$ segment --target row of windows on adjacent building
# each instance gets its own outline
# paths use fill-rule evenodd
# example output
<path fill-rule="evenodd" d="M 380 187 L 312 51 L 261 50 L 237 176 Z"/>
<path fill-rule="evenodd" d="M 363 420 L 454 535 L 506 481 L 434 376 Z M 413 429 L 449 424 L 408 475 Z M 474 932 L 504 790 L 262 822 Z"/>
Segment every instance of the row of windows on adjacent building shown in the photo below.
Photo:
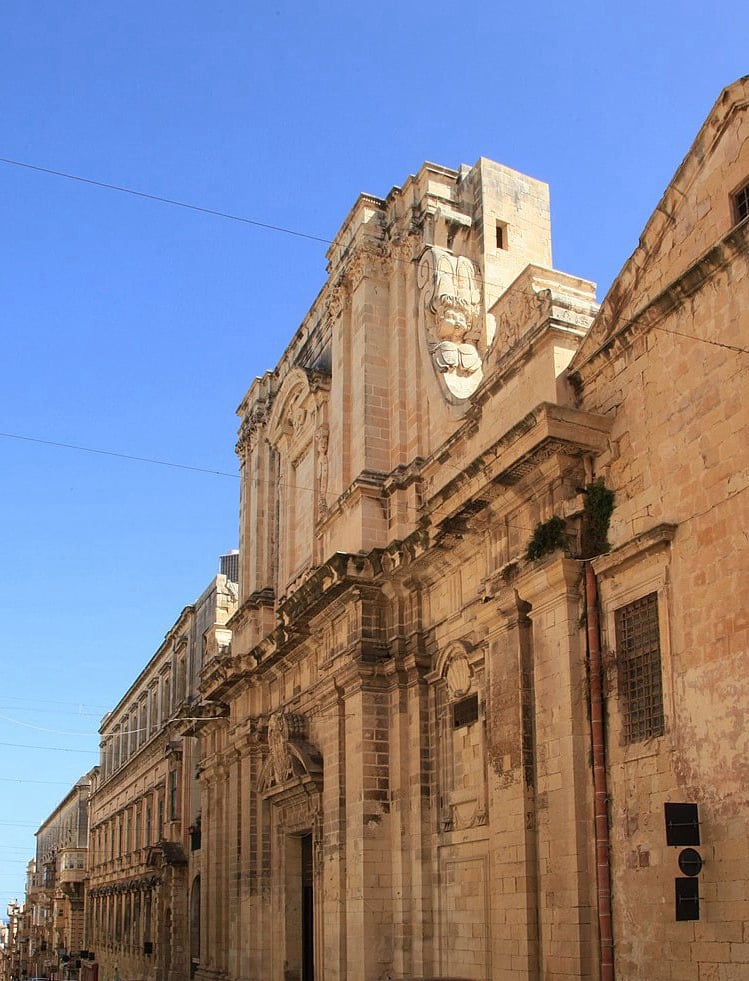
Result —
<path fill-rule="evenodd" d="M 170 771 L 167 797 L 160 791 L 148 795 L 125 808 L 92 830 L 92 844 L 93 848 L 92 867 L 97 868 L 115 860 L 132 854 L 157 842 L 163 838 L 165 821 L 175 821 L 179 818 L 178 805 L 179 775 L 176 769 Z"/>
<path fill-rule="evenodd" d="M 91 917 L 94 936 L 98 937 L 98 942 L 107 946 L 131 947 L 135 950 L 141 950 L 143 944 L 153 949 L 152 936 L 152 895 L 149 889 L 131 891 L 126 893 L 94 897 L 91 907 Z"/>
<path fill-rule="evenodd" d="M 120 723 L 104 735 L 101 750 L 101 766 L 102 778 L 106 779 L 122 766 L 154 735 L 158 732 L 182 703 L 187 695 L 185 657 L 177 659 L 173 686 L 171 667 L 161 673 L 156 681 L 135 700 L 130 710 Z"/>

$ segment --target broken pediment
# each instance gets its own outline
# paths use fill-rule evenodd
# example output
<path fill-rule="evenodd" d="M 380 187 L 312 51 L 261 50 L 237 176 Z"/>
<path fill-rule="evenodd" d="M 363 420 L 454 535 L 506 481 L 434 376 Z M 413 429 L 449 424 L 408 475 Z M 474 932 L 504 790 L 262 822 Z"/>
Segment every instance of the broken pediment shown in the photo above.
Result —
<path fill-rule="evenodd" d="M 269 417 L 268 428 L 268 437 L 272 445 L 279 449 L 285 448 L 294 456 L 299 455 L 310 441 L 316 428 L 324 422 L 330 378 L 317 371 L 309 371 L 299 367 L 294 367 L 287 374 L 276 397 Z"/>
<path fill-rule="evenodd" d="M 267 731 L 268 757 L 262 769 L 259 782 L 262 791 L 269 793 L 279 790 L 291 784 L 311 782 L 316 785 L 322 783 L 322 758 L 319 752 L 306 738 L 306 721 L 303 716 L 282 711 L 273 713 L 269 716 Z"/>

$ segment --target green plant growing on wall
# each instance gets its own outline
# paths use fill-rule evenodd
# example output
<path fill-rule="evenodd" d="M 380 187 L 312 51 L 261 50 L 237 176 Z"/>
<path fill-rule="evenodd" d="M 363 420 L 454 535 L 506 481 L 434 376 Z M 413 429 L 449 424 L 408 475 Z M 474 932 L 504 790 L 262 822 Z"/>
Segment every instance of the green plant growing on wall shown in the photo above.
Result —
<path fill-rule="evenodd" d="M 615 504 L 615 497 L 614 492 L 606 487 L 602 477 L 588 484 L 585 490 L 585 503 L 582 517 L 581 530 L 581 558 L 589 558 L 609 551 L 608 533 L 611 517 Z"/>
<path fill-rule="evenodd" d="M 536 526 L 532 536 L 526 548 L 525 558 L 531 562 L 560 549 L 565 549 L 568 544 L 565 521 L 560 517 L 555 516 L 545 522 L 539 522 Z"/>

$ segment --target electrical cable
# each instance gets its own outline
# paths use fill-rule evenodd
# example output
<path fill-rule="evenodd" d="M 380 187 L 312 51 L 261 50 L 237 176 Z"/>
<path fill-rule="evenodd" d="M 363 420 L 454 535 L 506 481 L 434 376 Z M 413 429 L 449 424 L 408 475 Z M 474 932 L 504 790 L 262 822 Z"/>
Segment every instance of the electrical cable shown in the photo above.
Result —
<path fill-rule="evenodd" d="M 0 437 L 25 441 L 113 457 L 167 467 L 234 478 L 238 479 L 239 475 L 222 471 L 171 462 L 113 451 L 94 448 L 19 434 L 0 432 Z"/>
<path fill-rule="evenodd" d="M 134 196 L 185 209 L 251 225 L 261 228 L 329 245 L 333 244 L 334 240 L 298 230 L 186 202 L 127 187 L 93 179 L 6 157 L 0 157 L 0 162 L 10 165 Z M 486 279 L 484 285 L 503 287 L 502 295 L 512 292 L 521 293 L 535 298 L 539 295 L 533 289 L 523 289 L 512 284 L 508 285 Z M 686 338 L 699 342 L 711 344 L 741 353 L 749 354 L 749 348 L 727 344 L 688 334 L 681 334 Z M 395 261 L 409 264 L 414 260 L 391 257 Z M 148 461 L 170 466 L 182 466 L 163 463 L 163 461 Z M 679 332 L 656 327 L 658 329 L 675 334 Z M 202 469 L 185 467 L 185 469 Z"/>
<path fill-rule="evenodd" d="M 17 167 L 39 172 L 98 187 L 197 212 L 254 226 L 325 244 L 331 244 L 331 240 L 316 235 L 206 207 L 185 202 L 142 191 L 89 178 L 5 157 L 0 157 L 0 162 Z"/>
<path fill-rule="evenodd" d="M 91 448 L 39 438 L 0 432 L 0 437 L 24 440 L 51 446 L 83 451 L 135 461 L 224 476 L 240 479 L 240 475 L 221 471 L 214 471 L 196 467 L 125 454 L 118 452 Z M 268 478 L 253 477 L 249 479 L 248 483 L 255 487 L 270 485 L 295 492 L 315 493 L 318 488 L 299 484 L 290 484 L 282 480 L 272 480 Z M 417 514 L 423 514 L 423 509 L 404 503 L 398 505 L 399 510 L 411 511 Z M 462 473 L 464 469 L 447 461 L 442 461 L 441 466 L 451 467 L 458 473 Z M 488 463 L 483 469 L 488 468 Z"/>
<path fill-rule="evenodd" d="M 51 781 L 37 780 L 25 778 L 20 778 L 0 777 L 0 782 L 7 782 L 23 784 L 40 784 L 44 785 L 69 786 L 69 783 L 65 781 Z"/>
<path fill-rule="evenodd" d="M 1 714 L 0 715 L 0 720 L 6 721 L 19 726 L 37 731 L 54 734 L 66 735 L 70 736 L 93 737 L 93 734 L 89 732 L 77 732 L 62 730 L 39 726 Z"/>
<path fill-rule="evenodd" d="M 10 742 L 0 742 L 0 746 L 15 748 L 38 750 L 48 752 L 53 751 L 58 752 L 79 753 L 91 755 L 90 751 L 85 749 L 47 746 L 41 746 L 30 744 L 21 744 Z M 95 738 L 99 734 L 94 734 L 91 738 Z"/>
<path fill-rule="evenodd" d="M 712 345 L 729 350 L 736 353 L 749 354 L 749 348 L 745 348 L 737 345 L 733 345 L 700 337 L 660 326 L 654 324 L 653 329 L 661 332 Z M 628 321 L 629 324 L 633 324 L 633 321 Z"/>

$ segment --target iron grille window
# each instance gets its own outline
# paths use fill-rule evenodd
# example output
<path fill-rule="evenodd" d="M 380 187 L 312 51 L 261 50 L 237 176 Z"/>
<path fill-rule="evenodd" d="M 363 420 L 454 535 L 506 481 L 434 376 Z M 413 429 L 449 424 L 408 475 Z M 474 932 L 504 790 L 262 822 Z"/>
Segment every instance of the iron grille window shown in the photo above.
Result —
<path fill-rule="evenodd" d="M 737 191 L 733 196 L 733 206 L 735 223 L 737 224 L 749 216 L 749 181 L 744 186 Z"/>
<path fill-rule="evenodd" d="M 470 725 L 478 720 L 478 694 L 476 693 L 453 704 L 453 728 L 457 728 Z"/>
<path fill-rule="evenodd" d="M 173 821 L 177 820 L 178 814 L 178 776 L 176 769 L 169 772 L 169 820 Z"/>
<path fill-rule="evenodd" d="M 652 593 L 615 611 L 615 625 L 620 692 L 624 723 L 624 737 L 626 743 L 638 742 L 664 733 L 665 725 L 663 705 L 657 593 Z"/>

